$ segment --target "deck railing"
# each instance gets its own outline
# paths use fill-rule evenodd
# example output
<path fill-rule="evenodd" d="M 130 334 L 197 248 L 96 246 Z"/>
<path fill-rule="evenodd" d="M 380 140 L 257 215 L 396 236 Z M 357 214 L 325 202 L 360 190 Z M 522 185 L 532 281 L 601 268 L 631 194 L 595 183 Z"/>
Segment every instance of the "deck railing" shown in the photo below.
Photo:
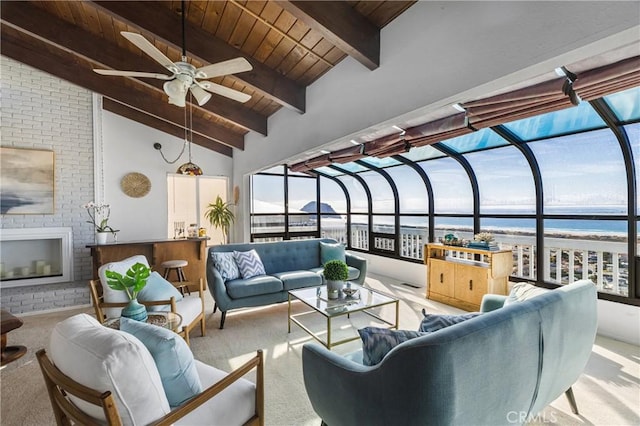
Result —
<path fill-rule="evenodd" d="M 566 284 L 583 279 L 589 279 L 595 283 L 599 291 L 628 296 L 628 266 L 627 243 L 623 241 L 608 241 L 604 239 L 583 238 L 568 234 L 566 237 L 545 237 L 543 278 L 546 282 Z M 536 240 L 534 235 L 514 234 L 495 234 L 495 238 L 501 248 L 511 248 L 513 252 L 513 277 L 535 280 L 538 273 L 538 266 L 536 260 Z M 428 232 L 425 228 L 399 227 L 399 255 L 404 258 L 422 260 L 423 245 L 428 242 Z M 368 226 L 364 224 L 352 224 L 351 229 L 351 247 L 363 250 L 370 250 Z M 345 225 L 321 226 L 321 237 L 334 239 L 344 244 L 347 244 L 347 229 Z M 374 250 L 393 252 L 393 240 L 377 236 L 374 240 Z M 460 239 L 473 239 L 472 231 L 455 231 Z M 435 233 L 437 238 L 443 235 L 446 231 L 437 229 Z M 255 240 L 266 241 L 257 234 Z"/>

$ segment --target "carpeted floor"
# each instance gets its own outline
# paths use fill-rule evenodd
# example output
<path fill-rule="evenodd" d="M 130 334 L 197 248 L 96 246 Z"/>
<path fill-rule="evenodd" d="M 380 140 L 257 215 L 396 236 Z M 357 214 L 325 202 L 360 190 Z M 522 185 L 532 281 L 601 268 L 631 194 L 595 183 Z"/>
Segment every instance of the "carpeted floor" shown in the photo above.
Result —
<path fill-rule="evenodd" d="M 310 425 L 319 426 L 320 420 L 314 412 L 306 395 L 302 377 L 301 349 L 303 344 L 314 340 L 293 323 L 291 333 L 287 333 L 287 303 L 279 304 L 266 307 L 233 311 L 228 314 L 224 330 L 218 330 L 220 314 L 211 315 L 213 302 L 207 293 L 207 337 L 201 338 L 197 329 L 192 333 L 191 345 L 195 358 L 229 372 L 243 363 L 260 347 L 265 352 L 265 425 L 287 426 Z M 581 415 L 573 416 L 563 395 L 529 423 L 537 425 L 640 425 L 640 348 L 599 336 L 585 373 L 573 388 Z M 36 349 L 47 347 L 50 332 L 55 323 L 78 312 L 94 313 L 90 307 L 41 315 L 23 316 L 24 326 L 9 335 L 9 344 L 20 344 L 28 346 L 28 353 L 21 359 L 1 369 L 0 425 L 51 425 L 55 424 L 45 387 L 35 356 Z M 371 277 L 366 280 L 369 286 L 400 297 L 400 328 L 416 329 L 422 317 L 421 310 L 425 306 L 430 312 L 443 313 L 461 312 L 454 308 L 424 299 L 424 289 L 417 289 L 384 277 Z M 341 333 L 355 333 L 355 327 L 360 327 L 364 317 L 352 316 L 351 321 L 336 325 Z M 336 353 L 347 353 L 360 348 L 359 340 L 333 348 Z M 320 316 L 311 316 L 309 326 L 320 331 L 324 324 Z M 295 311 L 303 310 L 303 306 L 299 303 L 293 305 Z M 505 368 L 511 363 L 518 360 L 505 360 Z M 393 314 L 387 310 L 384 315 Z"/>

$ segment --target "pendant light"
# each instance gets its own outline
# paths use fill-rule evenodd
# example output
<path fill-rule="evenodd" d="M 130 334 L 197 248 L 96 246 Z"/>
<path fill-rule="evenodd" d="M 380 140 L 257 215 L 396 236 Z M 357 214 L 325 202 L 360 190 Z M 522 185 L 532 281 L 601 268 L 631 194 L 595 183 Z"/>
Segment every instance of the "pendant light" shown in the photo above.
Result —
<path fill-rule="evenodd" d="M 184 175 L 198 176 L 204 174 L 201 168 L 192 162 L 191 150 L 191 146 L 193 137 L 192 114 L 192 99 L 190 99 L 189 108 L 189 123 L 187 123 L 187 108 L 185 108 L 185 141 L 188 145 L 188 162 L 184 163 L 178 168 L 176 173 Z M 189 93 L 190 98 L 191 98 L 191 94 Z"/>

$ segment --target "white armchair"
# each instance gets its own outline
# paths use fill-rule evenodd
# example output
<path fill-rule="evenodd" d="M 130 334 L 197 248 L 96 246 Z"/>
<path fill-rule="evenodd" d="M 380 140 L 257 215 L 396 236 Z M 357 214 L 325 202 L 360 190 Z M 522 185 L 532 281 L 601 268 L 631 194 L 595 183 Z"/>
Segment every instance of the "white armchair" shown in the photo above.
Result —
<path fill-rule="evenodd" d="M 93 425 L 103 424 L 112 425 L 264 425 L 263 357 L 261 351 L 243 365 L 229 374 L 194 359 L 188 346 L 178 338 L 167 352 L 159 355 L 153 339 L 143 343 L 144 337 L 105 327 L 89 315 L 79 314 L 57 324 L 51 335 L 49 355 L 42 348 L 37 355 L 58 425 L 78 424 Z M 188 366 L 196 371 L 202 390 L 175 407 L 170 407 L 172 389 L 162 387 L 167 377 L 175 377 L 174 371 L 166 371 L 167 367 L 175 368 L 176 359 L 167 361 L 167 356 L 184 358 L 185 352 L 188 359 Z M 256 384 L 241 377 L 256 368 Z M 143 324 L 147 327 L 156 328 L 164 333 L 172 333 L 157 326 Z M 160 338 L 163 343 L 172 339 Z"/>
<path fill-rule="evenodd" d="M 107 318 L 120 318 L 122 308 L 129 302 L 128 296 L 124 291 L 114 290 L 108 287 L 105 272 L 107 270 L 114 271 L 124 274 L 135 262 L 150 266 L 144 255 L 136 255 L 120 261 L 107 263 L 101 266 L 98 271 L 99 281 L 91 280 L 89 284 L 96 317 L 102 323 Z M 180 295 L 180 301 L 170 297 L 153 300 L 138 300 L 148 307 L 153 306 L 167 306 L 167 310 L 178 313 L 182 318 L 182 325 L 179 333 L 189 345 L 189 337 L 191 330 L 199 324 L 202 336 L 205 336 L 204 291 L 204 284 L 201 279 L 198 283 L 183 282 L 179 283 L 187 288 L 183 296 L 176 291 L 176 295 Z"/>

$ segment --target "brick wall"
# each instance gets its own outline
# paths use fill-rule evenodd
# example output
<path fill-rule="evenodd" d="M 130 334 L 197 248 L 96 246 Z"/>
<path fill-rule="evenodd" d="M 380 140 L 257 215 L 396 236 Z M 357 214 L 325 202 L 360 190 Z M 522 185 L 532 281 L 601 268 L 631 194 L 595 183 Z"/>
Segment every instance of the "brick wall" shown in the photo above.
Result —
<path fill-rule="evenodd" d="M 5 147 L 28 148 L 51 150 L 55 151 L 55 212 L 51 215 L 1 215 L 1 228 L 62 227 L 71 227 L 73 232 L 74 282 L 1 289 L 1 307 L 17 314 L 36 311 L 57 309 L 90 303 L 87 281 L 92 276 L 90 251 L 85 246 L 94 242 L 93 229 L 87 222 L 86 211 L 80 206 L 94 199 L 94 179 L 92 93 L 67 82 L 5 57 L 0 57 L 1 85 L 0 89 L 1 145 Z"/>

